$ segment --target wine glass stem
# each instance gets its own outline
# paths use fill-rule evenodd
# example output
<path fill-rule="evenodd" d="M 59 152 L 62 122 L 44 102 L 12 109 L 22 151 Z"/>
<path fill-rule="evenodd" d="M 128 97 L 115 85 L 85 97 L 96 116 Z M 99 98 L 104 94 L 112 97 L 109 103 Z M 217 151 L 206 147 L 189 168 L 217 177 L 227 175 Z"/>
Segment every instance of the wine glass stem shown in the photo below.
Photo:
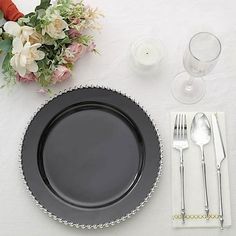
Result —
<path fill-rule="evenodd" d="M 191 91 L 193 88 L 193 83 L 194 77 L 190 75 L 187 82 L 185 86 L 185 90 L 188 92 L 192 92 Z"/>

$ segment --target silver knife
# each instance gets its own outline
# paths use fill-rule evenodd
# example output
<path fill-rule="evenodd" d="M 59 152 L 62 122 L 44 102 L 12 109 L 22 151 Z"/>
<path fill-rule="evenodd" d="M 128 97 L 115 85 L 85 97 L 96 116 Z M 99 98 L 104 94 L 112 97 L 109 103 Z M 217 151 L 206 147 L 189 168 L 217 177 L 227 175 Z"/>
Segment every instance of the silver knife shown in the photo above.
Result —
<path fill-rule="evenodd" d="M 226 154 L 222 138 L 221 130 L 220 129 L 218 120 L 217 113 L 213 113 L 215 114 L 212 114 L 212 124 L 214 141 L 215 153 L 217 169 L 218 184 L 219 202 L 219 217 L 221 229 L 223 229 L 224 220 L 223 211 L 222 189 L 221 176 L 221 167 L 222 161 L 226 158 Z"/>

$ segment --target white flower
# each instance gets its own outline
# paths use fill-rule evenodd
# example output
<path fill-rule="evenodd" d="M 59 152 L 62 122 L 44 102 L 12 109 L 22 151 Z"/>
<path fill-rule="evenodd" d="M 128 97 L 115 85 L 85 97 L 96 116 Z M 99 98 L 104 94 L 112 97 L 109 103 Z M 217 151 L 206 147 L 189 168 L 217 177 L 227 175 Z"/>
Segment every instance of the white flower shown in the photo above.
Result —
<path fill-rule="evenodd" d="M 10 63 L 14 70 L 19 73 L 20 76 L 26 76 L 24 75 L 30 72 L 37 72 L 38 70 L 38 66 L 36 62 L 37 60 L 41 60 L 45 57 L 45 53 L 37 49 L 42 45 L 38 43 L 32 45 L 28 42 L 26 42 L 23 46 L 23 44 L 20 38 L 15 38 L 13 41 L 13 51 L 12 49 L 13 56 L 11 59 Z"/>
<path fill-rule="evenodd" d="M 12 21 L 9 21 L 4 24 L 4 29 L 6 32 L 14 37 L 20 38 L 22 42 L 23 43 L 29 40 L 29 36 L 34 33 L 34 29 L 32 27 L 26 26 L 21 26 L 17 23 Z"/>
<path fill-rule="evenodd" d="M 51 0 L 51 3 L 53 6 L 57 4 L 57 0 Z"/>
<path fill-rule="evenodd" d="M 57 39 L 61 39 L 65 38 L 66 34 L 65 35 L 64 29 L 68 29 L 68 24 L 63 19 L 60 15 L 59 12 L 55 11 L 53 13 L 51 12 L 47 12 L 46 15 L 50 21 L 50 23 L 44 27 L 44 28 L 42 31 L 43 36 L 46 32 L 51 38 Z"/>

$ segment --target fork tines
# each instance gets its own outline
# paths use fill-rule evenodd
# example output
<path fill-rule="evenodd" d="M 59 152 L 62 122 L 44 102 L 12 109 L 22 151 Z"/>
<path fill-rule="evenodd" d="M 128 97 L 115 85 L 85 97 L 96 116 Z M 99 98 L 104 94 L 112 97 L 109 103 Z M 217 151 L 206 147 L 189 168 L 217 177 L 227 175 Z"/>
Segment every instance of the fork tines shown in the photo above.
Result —
<path fill-rule="evenodd" d="M 187 125 L 186 114 L 177 114 L 175 119 L 174 130 L 174 137 L 178 139 L 183 139 L 187 138 Z"/>

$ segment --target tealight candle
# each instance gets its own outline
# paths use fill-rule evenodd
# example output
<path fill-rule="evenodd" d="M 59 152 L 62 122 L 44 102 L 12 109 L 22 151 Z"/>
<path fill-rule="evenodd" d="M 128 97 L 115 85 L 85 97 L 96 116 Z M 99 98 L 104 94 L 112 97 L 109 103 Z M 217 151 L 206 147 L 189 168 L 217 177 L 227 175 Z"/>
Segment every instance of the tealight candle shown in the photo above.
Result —
<path fill-rule="evenodd" d="M 157 40 L 149 38 L 143 39 L 134 42 L 131 46 L 131 54 L 133 65 L 134 67 L 140 71 L 147 72 L 149 72 L 157 69 L 160 62 L 163 56 L 162 48 L 161 43 Z"/>

